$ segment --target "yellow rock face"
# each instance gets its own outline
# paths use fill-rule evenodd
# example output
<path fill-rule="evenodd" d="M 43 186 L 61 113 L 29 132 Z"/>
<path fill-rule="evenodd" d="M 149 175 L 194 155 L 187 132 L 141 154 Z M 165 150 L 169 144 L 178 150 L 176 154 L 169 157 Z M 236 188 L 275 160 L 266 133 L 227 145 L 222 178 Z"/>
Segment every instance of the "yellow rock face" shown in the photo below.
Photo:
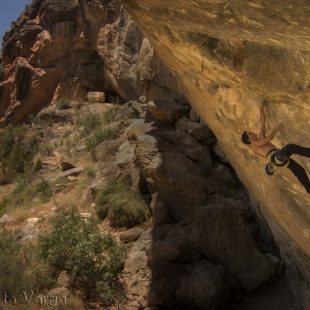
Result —
<path fill-rule="evenodd" d="M 259 100 L 265 97 L 269 102 L 266 108 L 267 116 L 267 126 L 269 130 L 278 124 L 283 124 L 273 143 L 279 148 L 289 143 L 310 147 L 309 125 L 310 121 L 310 16 L 308 0 L 253 0 L 249 1 L 237 0 L 228 1 L 212 0 L 195 0 L 191 1 L 179 0 L 122 0 L 130 15 L 135 19 L 162 59 L 176 74 L 182 83 L 187 98 L 195 109 L 204 119 L 216 135 L 238 175 L 261 205 L 262 211 L 270 226 L 281 249 L 282 256 L 287 264 L 292 286 L 306 310 L 310 308 L 310 196 L 287 168 L 278 169 L 275 175 L 268 177 L 264 170 L 265 159 L 256 155 L 240 142 L 240 136 L 244 130 L 251 129 L 257 132 L 259 124 Z M 310 159 L 293 155 L 293 158 L 301 164 L 310 172 Z"/>

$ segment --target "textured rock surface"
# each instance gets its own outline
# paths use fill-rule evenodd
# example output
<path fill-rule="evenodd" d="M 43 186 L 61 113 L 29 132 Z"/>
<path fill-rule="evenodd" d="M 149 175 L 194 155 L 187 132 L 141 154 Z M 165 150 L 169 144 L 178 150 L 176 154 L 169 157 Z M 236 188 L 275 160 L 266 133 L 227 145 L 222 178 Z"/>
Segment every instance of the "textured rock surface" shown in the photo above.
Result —
<path fill-rule="evenodd" d="M 246 291 L 251 291 L 257 288 L 261 284 L 272 278 L 276 274 L 276 269 L 269 257 L 261 253 L 257 247 L 249 229 L 244 220 L 241 211 L 234 208 L 232 203 L 227 199 L 221 203 L 211 204 L 207 207 L 199 209 L 196 213 L 194 223 L 194 228 L 192 236 L 193 241 L 203 254 L 212 262 L 225 266 L 241 284 Z"/>
<path fill-rule="evenodd" d="M 195 267 L 190 274 L 182 278 L 180 286 L 176 292 L 177 299 L 180 304 L 189 309 L 225 309 L 225 304 L 229 294 L 229 284 L 226 276 L 225 269 L 221 266 L 212 265 L 207 261 L 200 261 Z"/>
<path fill-rule="evenodd" d="M 126 99 L 136 99 L 143 94 L 152 99 L 173 99 L 184 101 L 183 97 L 179 95 L 179 86 L 176 79 L 162 63 L 148 41 L 141 33 L 136 24 L 121 6 L 119 2 L 114 0 L 64 0 L 60 1 L 52 0 L 34 0 L 30 5 L 12 25 L 12 29 L 5 34 L 3 42 L 3 63 L 4 71 L 0 73 L 0 119 L 7 121 L 19 122 L 25 119 L 27 115 L 36 113 L 45 106 L 56 101 L 62 97 L 78 100 L 86 96 L 87 91 L 98 91 L 107 90 L 117 93 Z"/>
<path fill-rule="evenodd" d="M 310 139 L 308 133 L 310 115 L 309 102 L 310 98 L 309 77 L 310 60 L 309 19 L 309 4 L 307 0 L 294 1 L 290 0 L 280 1 L 253 0 L 249 1 L 234 0 L 229 2 L 201 0 L 188 1 L 180 0 L 169 1 L 137 0 L 125 0 L 121 2 L 137 22 L 163 60 L 178 76 L 185 86 L 187 98 L 201 117 L 206 121 L 219 140 L 229 160 L 242 180 L 262 206 L 262 211 L 272 229 L 288 267 L 293 288 L 307 310 L 310 306 L 310 267 L 309 263 L 310 251 L 310 221 L 309 196 L 290 173 L 283 169 L 271 178 L 266 176 L 258 157 L 253 154 L 240 143 L 240 134 L 247 128 L 254 129 L 258 127 L 259 114 L 258 99 L 265 96 L 270 102 L 267 107 L 268 129 L 281 121 L 284 125 L 274 141 L 277 148 L 291 142 L 301 145 L 310 146 Z M 310 163 L 301 158 L 296 159 L 309 170 Z"/>

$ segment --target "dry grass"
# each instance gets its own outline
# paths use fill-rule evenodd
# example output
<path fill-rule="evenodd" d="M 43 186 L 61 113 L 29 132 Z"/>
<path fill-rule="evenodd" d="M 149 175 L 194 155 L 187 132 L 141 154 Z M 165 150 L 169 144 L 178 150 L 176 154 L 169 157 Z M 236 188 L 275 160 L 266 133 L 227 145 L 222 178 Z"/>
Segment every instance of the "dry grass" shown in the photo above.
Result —
<path fill-rule="evenodd" d="M 96 200 L 96 210 L 98 215 L 100 219 L 108 219 L 112 226 L 117 227 L 125 227 L 129 228 L 142 223 L 142 222 L 146 221 L 149 216 L 149 209 L 148 204 L 144 198 L 140 194 L 136 193 L 131 189 L 129 184 L 125 181 L 117 181 L 109 184 L 104 187 L 98 194 Z"/>

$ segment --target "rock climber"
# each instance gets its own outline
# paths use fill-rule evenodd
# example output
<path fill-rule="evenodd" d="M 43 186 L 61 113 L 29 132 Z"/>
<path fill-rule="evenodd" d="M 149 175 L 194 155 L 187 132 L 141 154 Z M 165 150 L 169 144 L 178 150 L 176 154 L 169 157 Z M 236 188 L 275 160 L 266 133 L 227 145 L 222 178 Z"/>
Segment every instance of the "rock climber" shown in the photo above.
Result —
<path fill-rule="evenodd" d="M 275 136 L 278 130 L 278 127 L 272 130 L 269 135 L 266 136 L 266 116 L 264 110 L 266 104 L 266 100 L 262 100 L 261 104 L 260 115 L 260 131 L 258 135 L 252 132 L 245 131 L 241 137 L 242 142 L 247 145 L 256 153 L 262 156 L 267 158 L 269 162 L 265 165 L 265 170 L 268 175 L 274 175 L 274 166 L 279 167 L 286 167 L 296 176 L 299 181 L 304 187 L 309 195 L 310 193 L 310 182 L 307 174 L 304 168 L 294 160 L 290 156 L 294 154 L 310 158 L 310 148 L 303 147 L 295 144 L 288 144 L 281 149 L 277 149 L 271 142 Z"/>

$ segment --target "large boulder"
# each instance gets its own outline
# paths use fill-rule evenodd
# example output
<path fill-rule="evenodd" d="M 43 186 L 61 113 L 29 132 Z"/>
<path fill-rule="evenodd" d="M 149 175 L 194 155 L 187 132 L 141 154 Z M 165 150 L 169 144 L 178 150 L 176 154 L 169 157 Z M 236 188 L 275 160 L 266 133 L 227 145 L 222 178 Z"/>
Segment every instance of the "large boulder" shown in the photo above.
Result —
<path fill-rule="evenodd" d="M 208 126 L 207 126 L 202 122 L 191 121 L 188 117 L 184 116 L 177 121 L 175 125 L 177 131 L 180 132 L 187 133 L 193 136 L 196 140 L 201 141 L 206 141 L 214 136 L 212 132 Z"/>
<path fill-rule="evenodd" d="M 176 291 L 176 295 L 178 304 L 187 309 L 201 309 L 212 310 L 227 309 L 226 305 L 229 295 L 230 286 L 225 269 L 221 266 L 214 265 L 205 260 L 202 260 L 194 267 L 190 273 L 181 279 L 180 285 Z"/>
<path fill-rule="evenodd" d="M 148 183 L 151 193 L 158 192 L 161 200 L 168 205 L 170 215 L 177 220 L 183 219 L 191 215 L 196 208 L 204 203 L 208 195 L 208 187 L 211 188 L 211 184 L 203 177 L 199 168 L 189 159 L 170 144 L 165 141 L 161 138 L 153 134 L 142 134 L 135 137 L 136 149 L 135 147 L 136 163 L 145 179 Z"/>
<path fill-rule="evenodd" d="M 237 279 L 246 291 L 252 291 L 262 284 L 274 277 L 277 271 L 277 262 L 261 252 L 258 248 L 247 224 L 244 219 L 244 214 L 245 210 L 236 208 L 233 200 L 225 199 L 219 200 L 215 203 L 208 204 L 208 206 L 201 208 L 196 212 L 193 225 L 192 239 L 196 246 L 211 262 L 222 265 Z"/>
<path fill-rule="evenodd" d="M 105 93 L 104 92 L 100 92 L 96 91 L 97 92 L 88 92 L 87 94 L 87 98 L 89 102 L 102 103 L 104 103 L 106 99 Z"/>
<path fill-rule="evenodd" d="M 153 100 L 155 101 L 150 101 L 147 106 L 149 112 L 153 114 L 158 120 L 169 123 L 175 123 L 176 121 L 184 116 L 189 113 L 189 108 L 186 106 L 179 104 L 175 102 L 172 102 L 160 100 Z"/>
<path fill-rule="evenodd" d="M 205 146 L 199 142 L 189 134 L 184 132 L 171 131 L 167 130 L 159 133 L 159 136 L 168 142 L 179 150 L 183 154 L 197 164 L 203 173 L 210 173 L 212 169 L 212 162 L 209 149 Z"/>

